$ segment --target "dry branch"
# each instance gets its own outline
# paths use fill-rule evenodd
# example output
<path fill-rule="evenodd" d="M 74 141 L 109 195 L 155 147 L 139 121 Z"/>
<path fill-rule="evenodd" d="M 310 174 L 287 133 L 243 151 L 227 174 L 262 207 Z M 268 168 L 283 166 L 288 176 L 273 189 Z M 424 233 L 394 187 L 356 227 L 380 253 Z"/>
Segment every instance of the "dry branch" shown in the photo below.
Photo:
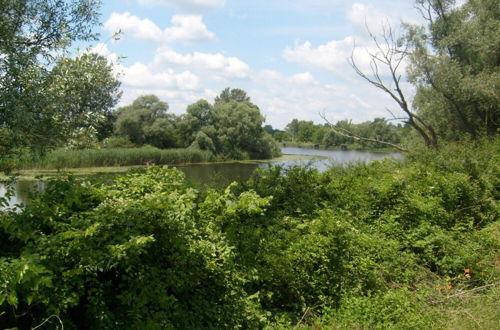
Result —
<path fill-rule="evenodd" d="M 320 117 L 327 123 L 328 123 L 330 127 L 329 128 L 335 133 L 341 136 L 358 141 L 366 141 L 375 143 L 383 145 L 389 146 L 403 152 L 408 152 L 409 150 L 402 146 L 393 143 L 372 138 L 357 136 L 353 134 L 344 128 L 336 127 L 329 121 L 324 113 L 319 113 Z"/>

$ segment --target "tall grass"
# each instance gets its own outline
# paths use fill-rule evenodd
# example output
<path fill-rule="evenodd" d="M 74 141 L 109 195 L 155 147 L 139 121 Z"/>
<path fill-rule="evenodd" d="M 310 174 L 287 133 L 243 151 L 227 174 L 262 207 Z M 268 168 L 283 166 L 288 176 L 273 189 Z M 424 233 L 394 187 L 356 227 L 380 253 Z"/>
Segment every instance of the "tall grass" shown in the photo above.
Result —
<path fill-rule="evenodd" d="M 207 151 L 196 150 L 192 149 L 165 149 L 165 150 L 153 148 L 117 148 L 115 149 L 100 149 L 78 150 L 67 151 L 65 150 L 55 150 L 38 159 L 20 163 L 19 167 L 24 169 L 29 168 L 52 169 L 95 167 L 122 166 L 143 165 L 171 165 L 185 163 L 194 163 L 207 162 L 214 159 L 213 154 Z"/>

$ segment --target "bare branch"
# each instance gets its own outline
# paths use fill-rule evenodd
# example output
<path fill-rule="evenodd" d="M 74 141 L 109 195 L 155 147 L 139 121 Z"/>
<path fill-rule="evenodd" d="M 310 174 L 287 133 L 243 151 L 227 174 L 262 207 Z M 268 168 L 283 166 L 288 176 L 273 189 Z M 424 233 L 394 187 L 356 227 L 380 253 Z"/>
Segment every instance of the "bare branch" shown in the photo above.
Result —
<path fill-rule="evenodd" d="M 383 33 L 382 38 L 385 45 L 381 44 L 377 37 L 367 28 L 370 36 L 376 47 L 376 53 L 369 52 L 370 61 L 371 75 L 368 75 L 359 68 L 354 58 L 354 48 L 349 59 L 350 64 L 358 75 L 374 86 L 388 94 L 399 106 L 405 115 L 409 117 L 404 119 L 422 136 L 426 145 L 432 148 L 437 148 L 437 138 L 432 126 L 427 123 L 412 110 L 401 87 L 401 80 L 402 76 L 397 72 L 409 54 L 410 43 L 406 42 L 402 45 L 398 45 L 395 34 L 390 24 L 386 23 L 382 29 Z M 381 65 L 389 72 L 389 78 L 385 82 L 379 66 Z M 354 138 L 351 134 L 347 134 L 349 138 Z"/>
<path fill-rule="evenodd" d="M 383 145 L 389 146 L 403 152 L 408 152 L 409 150 L 402 146 L 391 143 L 386 141 L 382 141 L 377 139 L 362 137 L 354 135 L 350 132 L 347 130 L 343 128 L 337 127 L 330 122 L 326 116 L 327 115 L 323 112 L 324 113 L 319 113 L 320 117 L 328 124 L 330 129 L 335 133 L 341 136 L 358 141 L 366 141 L 375 143 Z"/>

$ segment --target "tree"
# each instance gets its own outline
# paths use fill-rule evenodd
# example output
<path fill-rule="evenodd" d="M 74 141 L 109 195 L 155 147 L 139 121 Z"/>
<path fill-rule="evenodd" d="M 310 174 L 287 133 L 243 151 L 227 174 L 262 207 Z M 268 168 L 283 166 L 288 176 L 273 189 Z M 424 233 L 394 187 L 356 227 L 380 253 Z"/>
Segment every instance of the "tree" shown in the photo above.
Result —
<path fill-rule="evenodd" d="M 111 110 L 116 104 L 121 96 L 120 83 L 113 72 L 113 68 L 104 57 L 91 53 L 86 53 L 73 58 L 60 58 L 48 76 L 50 83 L 46 93 L 50 100 L 50 112 L 53 116 L 53 123 L 58 129 L 51 138 L 55 140 L 58 136 L 60 140 L 67 139 L 65 144 L 77 148 L 87 148 L 98 142 L 98 129 L 106 124 L 106 119 L 110 116 Z"/>
<path fill-rule="evenodd" d="M 214 126 L 216 130 L 219 151 L 228 157 L 233 159 L 258 158 L 259 150 L 255 149 L 259 145 L 259 141 L 263 136 L 262 124 L 265 118 L 261 115 L 259 108 L 255 105 L 249 102 L 245 102 L 229 101 L 231 102 L 216 103 L 214 107 Z"/>
<path fill-rule="evenodd" d="M 187 107 L 187 114 L 179 121 L 179 133 L 191 148 L 197 148 L 211 151 L 225 158 L 234 159 L 267 159 L 279 154 L 279 149 L 270 135 L 265 132 L 262 126 L 265 119 L 257 106 L 249 101 L 250 99 L 244 90 L 226 88 L 216 99 L 213 106 L 203 99 Z"/>
<path fill-rule="evenodd" d="M 426 146 L 432 148 L 437 148 L 438 142 L 433 126 L 413 109 L 407 99 L 403 91 L 402 85 L 400 68 L 407 59 L 411 45 L 408 38 L 396 38 L 393 29 L 388 26 L 384 26 L 382 36 L 384 43 L 381 43 L 375 35 L 370 32 L 370 36 L 375 45 L 375 51 L 368 53 L 370 59 L 371 73 L 366 73 L 361 70 L 354 60 L 354 51 L 350 58 L 350 64 L 358 75 L 377 88 L 385 92 L 396 102 L 403 113 L 404 117 L 400 118 L 415 129 L 423 139 Z M 364 140 L 396 147 L 397 145 L 376 139 L 367 139 L 364 137 L 355 136 L 350 132 L 339 132 L 349 137 Z M 401 150 L 405 150 L 405 148 L 397 147 Z"/>
<path fill-rule="evenodd" d="M 182 116 L 178 124 L 179 130 L 180 135 L 184 145 L 187 146 L 191 145 L 195 139 L 198 133 L 202 128 L 213 124 L 213 107 L 208 101 L 204 100 L 199 100 L 193 104 L 189 105 L 184 116 Z"/>
<path fill-rule="evenodd" d="M 299 120 L 295 118 L 285 127 L 285 132 L 292 137 L 292 141 L 298 137 L 300 125 Z"/>
<path fill-rule="evenodd" d="M 0 154 L 7 155 L 22 147 L 27 147 L 32 150 L 41 150 L 52 143 L 52 136 L 59 133 L 50 104 L 50 97 L 46 97 L 51 82 L 49 68 L 55 61 L 58 54 L 69 47 L 73 41 L 84 41 L 95 40 L 96 35 L 91 28 L 97 24 L 98 16 L 97 10 L 102 2 L 98 0 L 47 1 L 43 0 L 0 0 Z"/>
<path fill-rule="evenodd" d="M 215 98 L 215 104 L 233 101 L 240 102 L 250 102 L 250 97 L 248 97 L 246 92 L 244 90 L 238 89 L 232 89 L 228 87 L 222 91 L 220 95 Z"/>
<path fill-rule="evenodd" d="M 500 15 L 500 4 L 494 0 L 469 0 L 459 7 L 456 0 L 416 0 L 418 7 L 423 17 L 427 22 L 427 26 L 404 25 L 405 33 L 401 38 L 397 38 L 390 27 L 386 27 L 382 36 L 383 43 L 370 33 L 378 51 L 370 53 L 372 73 L 361 72 L 351 55 L 351 63 L 357 73 L 366 80 L 392 97 L 397 103 L 405 115 L 402 119 L 417 131 L 428 147 L 437 148 L 439 139 L 450 140 L 458 140 L 466 134 L 475 139 L 483 135 L 495 136 L 499 129 L 499 114 L 498 110 L 500 77 L 498 71 L 500 43 L 497 36 L 500 31 L 499 19 Z M 408 65 L 408 79 L 416 88 L 416 93 L 412 104 L 409 103 L 401 88 L 401 75 L 398 70 L 406 61 Z M 388 73 L 389 80 L 384 80 L 383 69 Z"/>
<path fill-rule="evenodd" d="M 176 147 L 178 139 L 173 117 L 167 113 L 168 108 L 168 104 L 159 100 L 158 96 L 152 95 L 139 96 L 131 105 L 120 108 L 116 111 L 117 119 L 115 123 L 115 134 L 126 138 L 133 143 L 139 145 L 150 144 L 159 148 L 167 148 Z"/>
<path fill-rule="evenodd" d="M 500 78 L 498 67 L 500 60 L 500 43 L 497 36 L 500 31 L 500 4 L 494 0 L 470 0 L 458 7 L 455 0 L 418 0 L 419 9 L 427 23 L 427 29 L 415 26 L 407 25 L 407 38 L 411 43 L 409 75 L 410 81 L 417 87 L 414 104 L 423 118 L 433 122 L 440 137 L 449 140 L 459 140 L 465 133 L 474 139 L 482 135 L 496 135 L 499 128 L 499 111 L 498 113 Z"/>

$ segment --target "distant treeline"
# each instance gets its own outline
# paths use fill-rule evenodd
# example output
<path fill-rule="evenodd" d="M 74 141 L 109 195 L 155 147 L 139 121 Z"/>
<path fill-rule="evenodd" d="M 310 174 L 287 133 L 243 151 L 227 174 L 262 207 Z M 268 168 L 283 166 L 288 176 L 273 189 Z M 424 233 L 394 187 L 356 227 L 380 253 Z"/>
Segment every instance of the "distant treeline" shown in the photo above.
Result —
<path fill-rule="evenodd" d="M 155 95 L 147 95 L 139 97 L 131 104 L 110 113 L 106 122 L 99 131 L 100 146 L 106 148 L 122 148 L 149 145 L 162 149 L 181 148 L 186 148 L 209 151 L 220 158 L 227 159 L 267 159 L 279 154 L 279 149 L 272 137 L 263 130 L 262 126 L 265 119 L 256 105 L 251 102 L 245 91 L 238 89 L 227 89 L 217 96 L 213 105 L 205 100 L 200 100 L 188 106 L 185 114 L 179 115 L 168 113 L 168 103 L 160 101 Z"/>
<path fill-rule="evenodd" d="M 366 148 L 370 149 L 387 148 L 383 144 L 362 140 L 355 140 L 337 133 L 336 132 L 340 131 L 348 135 L 383 141 L 395 144 L 401 144 L 404 138 L 410 133 L 410 129 L 407 125 L 399 124 L 396 125 L 383 118 L 375 118 L 374 120 L 356 124 L 349 120 L 341 120 L 334 124 L 327 123 L 323 124 L 316 124 L 312 121 L 307 121 L 294 119 L 286 126 L 284 130 L 275 129 L 270 125 L 264 126 L 264 130 L 274 137 L 276 141 L 282 142 L 286 141 L 312 143 L 329 147 L 335 147 L 348 146 L 356 148 Z"/>

